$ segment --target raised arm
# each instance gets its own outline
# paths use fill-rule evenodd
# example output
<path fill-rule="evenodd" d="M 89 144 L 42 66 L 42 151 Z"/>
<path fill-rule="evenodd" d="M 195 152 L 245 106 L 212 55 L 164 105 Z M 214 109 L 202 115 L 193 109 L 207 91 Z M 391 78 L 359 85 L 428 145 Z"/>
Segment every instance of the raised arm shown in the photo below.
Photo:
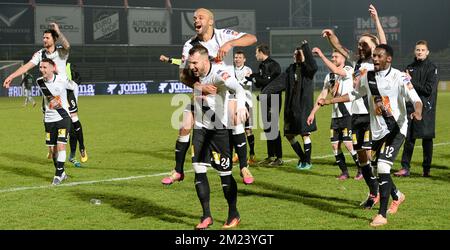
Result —
<path fill-rule="evenodd" d="M 245 34 L 240 37 L 229 41 L 225 43 L 219 48 L 218 52 L 217 57 L 219 60 L 223 60 L 223 59 L 230 50 L 234 47 L 244 47 L 252 45 L 256 43 L 257 39 L 255 35 L 249 34 Z"/>
<path fill-rule="evenodd" d="M 347 74 L 344 68 L 340 68 L 333 64 L 323 53 L 320 48 L 316 47 L 312 49 L 312 53 L 320 57 L 320 58 L 325 64 L 331 72 L 339 75 L 343 77 L 345 77 Z"/>
<path fill-rule="evenodd" d="M 64 35 L 60 30 L 58 24 L 54 23 L 50 23 L 50 24 L 57 33 L 59 37 L 58 39 L 63 47 L 64 49 L 68 51 L 70 48 L 70 44 L 69 42 Z"/>
<path fill-rule="evenodd" d="M 272 81 L 266 85 L 266 86 L 261 92 L 261 94 L 275 94 L 281 91 L 285 90 L 286 86 L 287 78 L 288 74 L 285 72 L 284 72 L 281 74 Z"/>
<path fill-rule="evenodd" d="M 380 40 L 380 44 L 387 44 L 387 41 L 386 36 L 381 23 L 379 19 L 377 11 L 375 7 L 371 4 L 370 3 L 369 9 L 370 15 L 376 26 L 377 34 Z"/>
<path fill-rule="evenodd" d="M 332 47 L 333 48 L 342 54 L 348 59 L 350 59 L 350 55 L 347 49 L 341 45 L 340 41 L 331 29 L 324 29 L 322 32 L 322 36 L 328 39 L 329 42 Z"/>
<path fill-rule="evenodd" d="M 307 41 L 305 39 L 302 43 L 301 50 L 302 51 L 304 60 L 303 65 L 304 65 L 307 72 L 311 77 L 317 72 L 318 68 L 317 64 L 313 56 L 311 49 L 310 49 Z"/>

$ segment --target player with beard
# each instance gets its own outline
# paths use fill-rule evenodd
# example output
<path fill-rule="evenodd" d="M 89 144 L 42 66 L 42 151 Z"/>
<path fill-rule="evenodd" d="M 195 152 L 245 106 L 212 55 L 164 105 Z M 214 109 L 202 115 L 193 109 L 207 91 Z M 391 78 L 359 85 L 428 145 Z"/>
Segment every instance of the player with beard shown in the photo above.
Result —
<path fill-rule="evenodd" d="M 356 150 L 358 155 L 358 160 L 360 164 L 360 170 L 365 181 L 369 189 L 369 194 L 366 200 L 359 204 L 366 209 L 371 209 L 379 201 L 378 182 L 372 168 L 376 167 L 375 163 L 371 161 L 372 157 L 371 150 L 371 140 L 370 121 L 368 107 L 368 100 L 366 96 L 360 99 L 355 99 L 352 103 L 351 112 L 352 110 L 352 133 L 354 150 Z M 377 45 L 387 43 L 385 34 L 378 16 L 376 8 L 370 4 L 369 9 L 370 15 L 376 26 L 378 37 L 368 33 L 362 34 L 358 41 L 358 52 L 356 57 L 352 57 L 350 51 L 340 44 L 339 40 L 332 30 L 328 29 L 322 31 L 322 35 L 328 39 L 332 47 L 347 57 L 354 65 L 354 77 L 359 75 L 362 70 L 373 70 L 373 64 L 371 60 L 372 54 Z M 340 97 L 333 98 L 332 102 L 329 100 L 320 101 L 325 105 L 343 102 L 347 102 L 350 100 L 346 94 Z M 395 191 L 392 194 L 394 200 L 398 199 Z M 358 174 L 355 178 L 359 178 Z"/>
<path fill-rule="evenodd" d="M 255 43 L 257 39 L 254 35 L 227 29 L 218 29 L 214 28 L 214 15 L 209 9 L 199 8 L 194 13 L 194 24 L 196 35 L 190 39 L 184 44 L 180 68 L 180 81 L 190 87 L 197 89 L 205 94 L 212 94 L 217 91 L 216 87 L 212 85 L 206 85 L 200 84 L 197 77 L 193 76 L 187 67 L 188 63 L 189 51 L 192 47 L 198 44 L 205 46 L 208 50 L 209 56 L 217 62 L 222 62 L 233 71 L 233 55 L 232 51 L 233 47 L 242 47 L 249 46 Z M 177 181 L 182 181 L 184 178 L 184 166 L 185 156 L 190 144 L 190 134 L 193 124 L 193 104 L 188 105 L 183 113 L 183 119 L 178 138 L 176 142 L 175 153 L 176 166 L 169 176 L 162 179 L 162 184 L 169 185 Z M 244 131 L 233 136 L 234 145 L 238 145 L 246 142 Z M 244 180 L 250 172 L 247 167 L 245 171 L 241 171 Z M 246 157 L 246 151 L 243 157 Z"/>

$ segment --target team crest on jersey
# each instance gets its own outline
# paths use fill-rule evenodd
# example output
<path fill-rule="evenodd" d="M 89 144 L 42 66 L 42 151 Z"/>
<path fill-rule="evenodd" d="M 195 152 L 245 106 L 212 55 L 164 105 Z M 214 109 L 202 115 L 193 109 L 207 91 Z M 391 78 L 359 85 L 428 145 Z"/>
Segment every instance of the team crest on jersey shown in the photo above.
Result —
<path fill-rule="evenodd" d="M 223 31 L 227 34 L 230 34 L 234 36 L 240 35 L 239 34 L 239 32 L 229 29 L 225 29 L 225 31 Z"/>
<path fill-rule="evenodd" d="M 228 72 L 225 71 L 220 74 L 223 80 L 227 80 L 230 76 L 228 73 Z"/>

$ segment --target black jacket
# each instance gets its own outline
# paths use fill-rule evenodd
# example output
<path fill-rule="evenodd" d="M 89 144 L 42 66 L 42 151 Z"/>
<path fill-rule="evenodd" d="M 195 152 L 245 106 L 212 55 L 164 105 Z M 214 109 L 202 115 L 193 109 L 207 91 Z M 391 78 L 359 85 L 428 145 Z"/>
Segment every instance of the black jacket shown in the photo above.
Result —
<path fill-rule="evenodd" d="M 268 58 L 260 63 L 259 68 L 259 72 L 254 73 L 250 76 L 254 78 L 254 83 L 257 88 L 261 88 L 261 91 L 273 80 L 280 75 L 281 71 L 281 68 L 278 62 L 277 62 L 270 57 L 268 57 Z"/>
<path fill-rule="evenodd" d="M 314 105 L 314 83 L 313 78 L 318 69 L 317 64 L 307 43 L 301 47 L 306 60 L 300 64 L 294 63 L 289 66 L 284 73 L 283 73 L 262 90 L 261 94 L 267 94 L 278 93 L 281 91 L 285 90 L 284 123 L 284 130 L 285 134 L 302 134 L 318 130 L 314 119 L 312 124 L 308 126 L 306 122 L 309 115 Z M 297 67 L 300 67 L 300 78 L 295 82 L 295 74 Z"/>
<path fill-rule="evenodd" d="M 421 138 L 430 139 L 435 137 L 435 128 L 436 108 L 438 81 L 438 70 L 435 64 L 433 64 L 428 58 L 423 61 L 419 61 L 416 59 L 406 68 L 409 72 L 412 78 L 411 81 L 423 104 L 422 117 L 424 118 L 420 121 L 413 121 L 409 120 L 409 126 L 412 126 L 410 130 L 412 138 Z M 411 113 L 414 112 L 414 105 L 408 101 L 406 105 L 409 119 Z"/>

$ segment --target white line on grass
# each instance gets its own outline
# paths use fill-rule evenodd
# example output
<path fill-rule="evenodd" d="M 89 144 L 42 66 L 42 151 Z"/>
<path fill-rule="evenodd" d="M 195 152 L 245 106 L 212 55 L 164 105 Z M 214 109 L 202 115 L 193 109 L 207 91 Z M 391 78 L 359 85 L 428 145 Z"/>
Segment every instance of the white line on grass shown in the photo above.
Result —
<path fill-rule="evenodd" d="M 0 193 L 16 192 L 18 191 L 29 190 L 42 189 L 58 187 L 74 186 L 99 183 L 108 182 L 123 181 L 137 179 L 167 175 L 169 173 L 165 172 L 166 173 L 160 173 L 148 175 L 134 176 L 114 178 L 109 179 L 97 180 L 87 181 L 73 182 L 61 184 L 57 186 L 49 185 L 34 186 L 22 187 L 17 187 L 4 189 L 0 189 Z M 320 156 L 312 157 L 312 159 L 320 159 L 332 157 L 335 155 L 330 154 L 328 155 L 324 155 Z M 442 143 L 438 143 L 434 144 L 434 147 L 441 146 L 449 145 L 450 142 L 444 142 Z M 284 162 L 290 162 L 298 159 L 288 159 Z M 188 170 L 184 172 L 193 172 L 193 170 Z M 418 145 L 414 147 L 422 147 Z"/>

